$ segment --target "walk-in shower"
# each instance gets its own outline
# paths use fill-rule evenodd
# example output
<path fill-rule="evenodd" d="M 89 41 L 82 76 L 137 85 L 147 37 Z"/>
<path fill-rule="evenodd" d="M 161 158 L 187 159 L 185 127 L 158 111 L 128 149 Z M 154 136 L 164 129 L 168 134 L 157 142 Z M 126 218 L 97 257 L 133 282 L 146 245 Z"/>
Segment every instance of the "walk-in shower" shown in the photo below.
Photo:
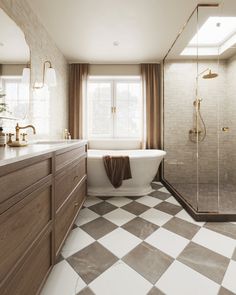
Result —
<path fill-rule="evenodd" d="M 197 220 L 236 220 L 236 84 L 233 77 L 236 77 L 236 13 L 234 0 L 226 0 L 219 4 L 209 4 L 198 5 L 188 20 L 165 57 L 163 65 L 163 148 L 167 153 L 162 168 L 162 180 L 177 198 Z"/>
<path fill-rule="evenodd" d="M 189 139 L 193 142 L 201 142 L 205 139 L 207 134 L 206 125 L 202 116 L 200 108 L 201 106 L 202 98 L 199 98 L 198 95 L 198 90 L 196 87 L 196 98 L 193 103 L 194 109 L 194 124 L 193 128 L 189 130 Z M 205 79 L 212 79 L 218 77 L 218 74 L 211 71 L 211 69 L 207 69 L 203 71 L 196 77 L 196 83 L 198 83 L 198 77 L 202 75 L 202 78 Z M 208 73 L 204 75 L 205 72 L 209 72 Z"/>

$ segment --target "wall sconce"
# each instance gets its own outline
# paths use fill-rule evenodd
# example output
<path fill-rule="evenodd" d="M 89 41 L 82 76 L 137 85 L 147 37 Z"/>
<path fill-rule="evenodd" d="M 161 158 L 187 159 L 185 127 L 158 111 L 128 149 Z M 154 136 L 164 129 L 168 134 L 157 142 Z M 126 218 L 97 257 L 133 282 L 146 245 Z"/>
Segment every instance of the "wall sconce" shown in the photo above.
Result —
<path fill-rule="evenodd" d="M 57 85 L 55 69 L 51 67 L 53 66 L 52 65 L 50 61 L 45 61 L 43 65 L 43 80 L 42 85 L 38 86 L 39 85 L 33 87 L 36 89 L 40 89 L 44 87 L 46 84 L 49 87 L 55 87 Z M 47 69 L 46 66 L 49 65 L 49 66 Z"/>
<path fill-rule="evenodd" d="M 28 66 L 23 69 L 21 82 L 24 84 L 29 84 L 30 82 L 30 64 L 28 64 L 26 65 Z"/>

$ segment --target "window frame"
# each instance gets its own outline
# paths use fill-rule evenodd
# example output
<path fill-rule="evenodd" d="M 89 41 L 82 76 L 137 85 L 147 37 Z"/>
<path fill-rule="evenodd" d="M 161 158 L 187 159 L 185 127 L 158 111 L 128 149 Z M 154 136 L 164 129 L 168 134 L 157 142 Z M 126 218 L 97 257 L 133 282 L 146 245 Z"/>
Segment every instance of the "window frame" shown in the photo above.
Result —
<path fill-rule="evenodd" d="M 89 140 L 116 139 L 121 139 L 119 140 L 126 139 L 139 140 L 141 141 L 143 137 L 144 123 L 144 103 L 142 87 L 142 83 L 141 76 L 89 76 L 87 80 L 86 87 L 83 111 L 84 117 L 83 123 L 84 127 L 83 133 L 85 138 Z M 89 132 L 88 99 L 88 85 L 90 82 L 99 83 L 110 83 L 111 87 L 111 107 L 117 107 L 117 83 L 125 83 L 129 82 L 138 83 L 140 84 L 140 91 L 141 107 L 140 114 L 141 118 L 140 127 L 140 137 L 132 137 L 128 136 L 118 137 L 117 134 L 117 130 L 116 126 L 117 124 L 116 113 L 112 115 L 112 136 L 89 136 Z"/>
<path fill-rule="evenodd" d="M 18 75 L 3 75 L 1 76 L 2 88 L 5 89 L 6 89 L 6 85 L 10 83 L 18 84 L 17 85 L 17 100 L 15 101 L 18 105 L 21 101 L 22 102 L 20 98 L 20 87 L 22 84 L 22 76 Z M 24 102 L 28 103 L 27 104 L 27 112 L 23 115 L 19 117 L 17 117 L 13 113 L 13 117 L 18 119 L 18 121 L 27 122 L 30 114 L 31 105 L 30 94 L 30 85 L 27 85 L 29 86 L 25 86 L 28 88 L 27 93 L 28 91 L 28 96 L 26 100 Z M 10 103 L 4 98 L 3 97 L 3 101 L 8 104 Z"/>

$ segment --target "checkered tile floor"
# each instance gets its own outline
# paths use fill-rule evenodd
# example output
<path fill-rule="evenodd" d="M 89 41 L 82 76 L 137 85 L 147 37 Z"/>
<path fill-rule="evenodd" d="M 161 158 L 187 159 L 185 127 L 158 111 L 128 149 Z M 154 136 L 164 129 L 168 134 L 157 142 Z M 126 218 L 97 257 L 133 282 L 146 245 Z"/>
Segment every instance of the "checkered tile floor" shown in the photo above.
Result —
<path fill-rule="evenodd" d="M 88 197 L 72 231 L 67 240 L 61 253 L 61 260 L 55 266 L 45 285 L 41 295 L 90 295 L 94 294 L 101 295 L 157 295 L 165 294 L 176 295 L 225 295 L 236 294 L 236 223 L 207 223 L 194 221 L 180 205 L 160 183 L 156 182 L 152 184 L 154 191 L 149 196 L 137 197 L 113 197 L 109 198 L 103 197 Z"/>

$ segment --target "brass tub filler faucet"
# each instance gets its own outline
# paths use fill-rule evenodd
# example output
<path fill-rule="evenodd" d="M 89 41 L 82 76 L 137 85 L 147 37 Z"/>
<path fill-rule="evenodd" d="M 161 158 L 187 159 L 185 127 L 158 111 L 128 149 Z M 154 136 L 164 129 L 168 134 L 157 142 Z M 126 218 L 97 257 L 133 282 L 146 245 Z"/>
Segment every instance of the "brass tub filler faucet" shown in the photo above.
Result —
<path fill-rule="evenodd" d="M 15 142 L 14 140 L 13 142 L 12 137 L 14 134 L 10 133 L 8 134 L 9 138 L 7 144 L 11 147 L 21 147 L 29 145 L 26 139 L 27 134 L 26 133 L 20 134 L 20 130 L 23 129 L 32 128 L 33 130 L 33 134 L 36 134 L 36 131 L 34 126 L 33 125 L 29 125 L 22 127 L 21 128 L 17 122 L 17 124 L 15 128 Z M 22 135 L 22 140 L 20 140 L 20 135 Z"/>

